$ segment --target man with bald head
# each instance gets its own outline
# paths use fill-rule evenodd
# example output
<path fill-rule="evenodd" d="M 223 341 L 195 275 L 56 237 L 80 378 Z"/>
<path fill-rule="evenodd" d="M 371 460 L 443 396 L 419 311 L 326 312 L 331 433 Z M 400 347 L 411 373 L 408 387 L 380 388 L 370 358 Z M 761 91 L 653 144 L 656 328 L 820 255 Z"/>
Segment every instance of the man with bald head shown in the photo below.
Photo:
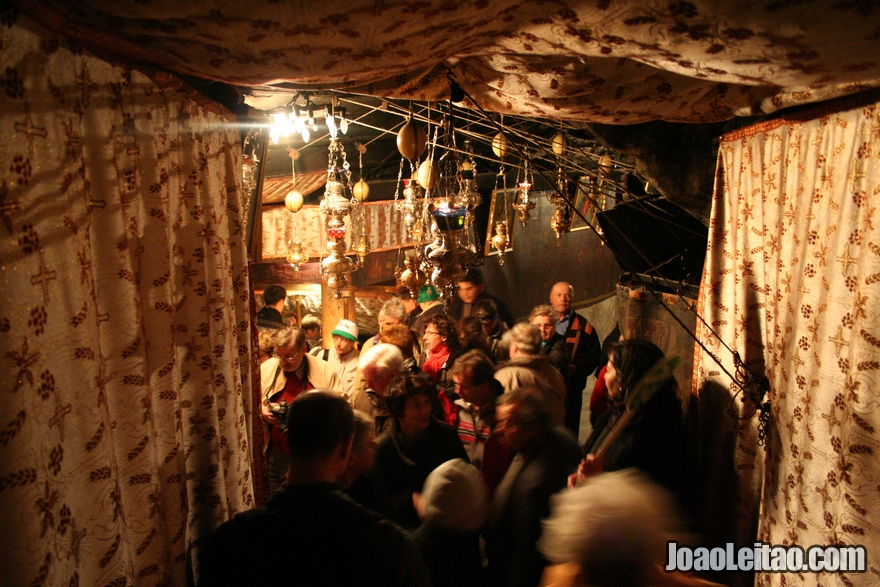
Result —
<path fill-rule="evenodd" d="M 601 359 L 601 344 L 595 329 L 587 320 L 575 312 L 572 307 L 573 289 L 568 282 L 558 282 L 552 287 L 550 295 L 550 303 L 558 317 L 556 331 L 565 338 L 568 363 L 568 371 L 565 375 L 567 388 L 565 425 L 577 438 L 579 430 L 584 390 L 587 378 L 598 366 Z"/>

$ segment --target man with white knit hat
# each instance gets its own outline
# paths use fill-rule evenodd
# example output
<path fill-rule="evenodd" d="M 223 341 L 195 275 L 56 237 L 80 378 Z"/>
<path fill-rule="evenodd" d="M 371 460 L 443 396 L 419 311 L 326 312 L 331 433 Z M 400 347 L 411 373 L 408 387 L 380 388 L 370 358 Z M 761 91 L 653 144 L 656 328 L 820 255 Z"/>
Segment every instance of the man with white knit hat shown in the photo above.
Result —
<path fill-rule="evenodd" d="M 472 587 L 484 584 L 480 549 L 479 531 L 486 521 L 489 511 L 488 491 L 479 470 L 462 459 L 452 459 L 438 466 L 426 479 L 421 492 L 413 501 L 422 520 L 422 525 L 410 535 L 422 554 L 434 587 Z"/>
<path fill-rule="evenodd" d="M 334 345 L 332 349 L 324 349 L 317 347 L 311 350 L 310 354 L 327 362 L 331 368 L 335 370 L 340 378 L 344 392 L 350 400 L 353 389 L 353 385 L 357 369 L 360 352 L 357 347 L 359 331 L 357 326 L 352 320 L 342 319 L 331 333 Z"/>

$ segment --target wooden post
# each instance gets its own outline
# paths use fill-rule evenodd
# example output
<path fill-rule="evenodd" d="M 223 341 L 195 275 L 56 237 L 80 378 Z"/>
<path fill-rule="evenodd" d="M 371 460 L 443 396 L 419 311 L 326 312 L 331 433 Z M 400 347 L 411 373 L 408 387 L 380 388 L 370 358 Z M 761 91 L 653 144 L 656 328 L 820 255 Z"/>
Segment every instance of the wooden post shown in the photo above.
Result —
<path fill-rule="evenodd" d="M 336 298 L 333 289 L 329 288 L 325 283 L 321 283 L 322 321 L 322 328 L 323 344 L 325 348 L 332 348 L 333 344 L 331 333 L 341 319 L 355 320 L 355 301 L 354 290 L 347 290 L 342 298 Z"/>

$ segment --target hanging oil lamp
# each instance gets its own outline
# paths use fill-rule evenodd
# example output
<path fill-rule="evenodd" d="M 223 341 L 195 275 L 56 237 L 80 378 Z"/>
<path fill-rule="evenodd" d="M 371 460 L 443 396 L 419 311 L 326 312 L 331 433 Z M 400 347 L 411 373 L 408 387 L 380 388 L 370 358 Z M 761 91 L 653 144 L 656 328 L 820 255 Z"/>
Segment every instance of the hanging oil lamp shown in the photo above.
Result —
<path fill-rule="evenodd" d="M 459 240 L 465 225 L 466 208 L 462 207 L 452 208 L 441 206 L 430 211 L 437 226 L 434 231 L 435 241 L 425 247 L 425 256 L 428 264 L 433 267 L 431 278 L 432 283 L 443 291 L 446 298 L 450 300 L 455 291 L 456 284 L 465 276 L 469 267 L 474 265 L 477 256 L 475 250 L 462 246 Z"/>
<path fill-rule="evenodd" d="M 548 194 L 548 199 L 555 207 L 555 209 L 550 224 L 557 237 L 557 242 L 561 237 L 561 235 L 570 232 L 572 224 L 572 209 L 565 195 L 568 189 L 568 178 L 560 164 L 557 168 L 557 174 L 555 190 L 551 190 Z"/>
<path fill-rule="evenodd" d="M 521 222 L 524 228 L 531 217 L 531 210 L 535 209 L 537 203 L 530 199 L 534 181 L 533 173 L 528 158 L 524 163 L 524 171 L 522 181 L 518 181 L 518 192 L 516 200 L 512 206 L 517 212 L 517 216 Z"/>
<path fill-rule="evenodd" d="M 308 261 L 309 257 L 305 252 L 301 242 L 294 242 L 288 241 L 289 250 L 285 258 L 288 263 L 292 265 L 294 269 L 298 272 L 301 266 Z"/>
<path fill-rule="evenodd" d="M 344 290 L 349 284 L 347 276 L 359 267 L 356 262 L 345 256 L 346 247 L 345 240 L 346 230 L 345 219 L 359 203 L 357 199 L 345 197 L 345 182 L 349 177 L 348 164 L 345 158 L 345 154 L 335 139 L 331 138 L 328 177 L 324 195 L 318 208 L 324 216 L 328 239 L 327 248 L 330 254 L 321 261 L 321 272 L 328 285 L 334 292 L 334 297 L 341 299 Z M 342 168 L 336 165 L 340 151 L 343 163 Z"/>
<path fill-rule="evenodd" d="M 468 217 L 471 218 L 475 210 L 482 202 L 482 198 L 477 189 L 476 174 L 476 163 L 473 154 L 473 147 L 470 140 L 464 140 L 464 157 L 459 166 L 459 191 L 455 198 L 456 205 L 467 207 L 469 213 Z"/>
<path fill-rule="evenodd" d="M 415 251 L 414 254 L 407 254 L 404 261 L 406 269 L 402 271 L 398 277 L 398 286 L 405 286 L 410 291 L 413 298 L 417 298 L 419 290 L 427 281 L 427 275 L 420 269 L 420 261 Z"/>
<path fill-rule="evenodd" d="M 503 265 L 503 255 L 507 248 L 510 242 L 509 238 L 507 222 L 505 221 L 495 222 L 495 233 L 492 238 L 491 241 L 492 246 L 496 248 L 502 257 L 499 259 L 499 263 Z"/>
<path fill-rule="evenodd" d="M 550 225 L 556 236 L 558 245 L 560 244 L 559 240 L 562 234 L 569 233 L 571 230 L 572 224 L 571 209 L 567 206 L 561 206 L 555 208 L 552 216 Z"/>

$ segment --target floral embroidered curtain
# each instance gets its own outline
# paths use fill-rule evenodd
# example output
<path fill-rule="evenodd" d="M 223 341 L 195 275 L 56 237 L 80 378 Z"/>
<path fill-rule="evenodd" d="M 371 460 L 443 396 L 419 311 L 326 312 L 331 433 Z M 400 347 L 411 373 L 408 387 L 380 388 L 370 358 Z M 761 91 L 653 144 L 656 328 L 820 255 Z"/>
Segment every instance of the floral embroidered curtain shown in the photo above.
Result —
<path fill-rule="evenodd" d="M 709 352 L 721 358 L 726 373 L 704 351 L 697 356 L 697 370 L 703 420 L 727 423 L 704 436 L 705 462 L 712 463 L 717 475 L 704 479 L 711 495 L 706 517 L 719 525 L 714 530 L 747 545 L 755 538 L 773 544 L 862 544 L 871 553 L 880 551 L 880 530 L 872 513 L 880 510 L 880 473 L 877 402 L 880 386 L 880 231 L 877 215 L 880 186 L 880 106 L 849 103 L 761 124 L 726 135 L 721 143 L 707 263 L 701 288 L 700 311 L 707 323 L 698 327 Z M 770 422 L 765 448 L 758 448 L 756 420 L 727 375 L 734 373 L 731 350 L 737 351 L 749 369 L 769 379 Z M 803 575 L 796 579 L 802 585 L 871 585 L 877 580 L 873 574 Z M 770 573 L 758 575 L 758 585 L 785 585 L 785 576 Z M 744 420 L 735 422 L 723 413 L 729 406 Z"/>
<path fill-rule="evenodd" d="M 97 59 L 55 38 L 9 22 L 7 13 L 2 28 L 0 115 L 0 274 L 0 514 L 4 531 L 0 573 L 4 586 L 186 585 L 201 541 L 232 513 L 254 506 L 250 404 L 252 387 L 248 273 L 243 241 L 241 140 L 229 113 L 202 103 L 166 73 L 149 77 Z"/>

